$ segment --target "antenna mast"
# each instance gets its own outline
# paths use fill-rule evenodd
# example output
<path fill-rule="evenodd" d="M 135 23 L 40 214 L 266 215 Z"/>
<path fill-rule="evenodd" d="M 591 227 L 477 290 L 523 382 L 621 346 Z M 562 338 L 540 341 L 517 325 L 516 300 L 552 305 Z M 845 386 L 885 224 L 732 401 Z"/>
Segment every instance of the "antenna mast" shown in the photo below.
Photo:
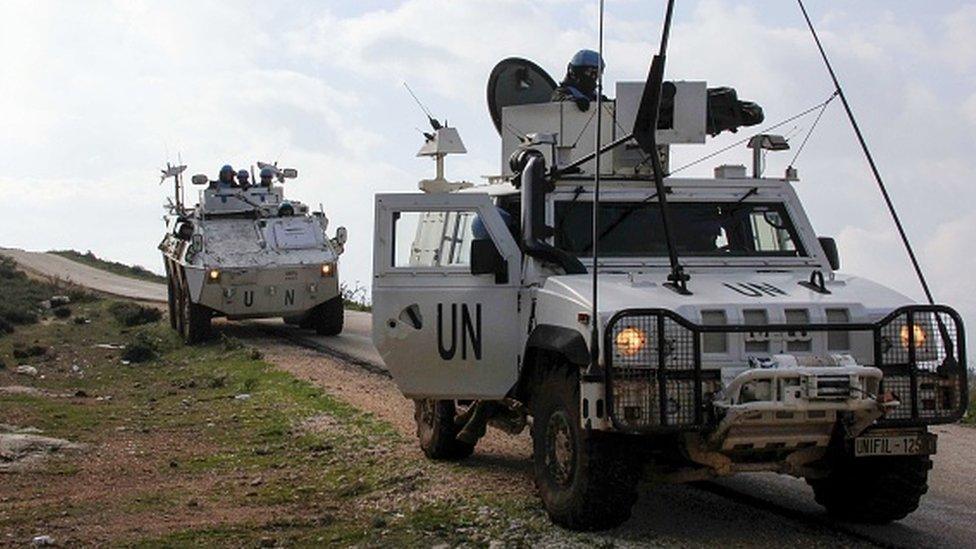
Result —
<path fill-rule="evenodd" d="M 920 265 L 883 181 L 878 168 L 868 147 L 849 103 L 824 49 L 805 7 L 802 0 L 797 0 L 802 13 L 836 89 L 837 94 L 840 98 L 860 145 L 896 226 L 904 246 L 908 254 L 918 279 L 929 303 L 934 304 L 934 299 Z"/>
<path fill-rule="evenodd" d="M 591 354 L 591 364 L 595 367 L 599 362 L 600 347 L 599 342 L 599 329 L 600 325 L 598 307 L 598 290 L 599 242 L 600 232 L 599 219 L 601 176 L 601 141 L 603 112 L 602 108 L 603 88 L 603 54 L 604 32 L 604 0 L 599 0 L 598 40 L 599 68 L 597 81 L 595 145 L 594 193 L 592 211 L 592 309 L 591 323 L 592 327 L 590 348 Z"/>

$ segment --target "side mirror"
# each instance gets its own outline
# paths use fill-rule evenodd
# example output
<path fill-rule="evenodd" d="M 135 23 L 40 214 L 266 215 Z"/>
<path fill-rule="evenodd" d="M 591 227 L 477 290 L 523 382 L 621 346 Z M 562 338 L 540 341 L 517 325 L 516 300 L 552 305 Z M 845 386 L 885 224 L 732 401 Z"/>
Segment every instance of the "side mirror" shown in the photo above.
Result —
<path fill-rule="evenodd" d="M 204 185 L 209 184 L 209 179 L 207 175 L 203 174 L 196 174 L 191 177 L 192 184 L 197 185 Z"/>
<path fill-rule="evenodd" d="M 347 229 L 341 226 L 336 229 L 335 237 L 334 239 L 337 244 L 341 246 L 345 244 L 347 240 Z"/>
<path fill-rule="evenodd" d="M 293 179 L 297 178 L 298 174 L 297 169 L 291 168 L 285 168 L 281 170 L 282 176 L 287 179 Z"/>
<path fill-rule="evenodd" d="M 818 240 L 825 254 L 829 264 L 832 270 L 835 271 L 839 270 L 841 265 L 840 261 L 838 248 L 835 239 L 831 237 L 819 237 Z"/>
<path fill-rule="evenodd" d="M 496 284 L 503 284 L 508 282 L 508 263 L 501 255 L 494 243 L 489 239 L 476 239 L 471 242 L 470 259 L 470 263 L 471 273 L 475 275 L 486 274 L 494 274 Z"/>

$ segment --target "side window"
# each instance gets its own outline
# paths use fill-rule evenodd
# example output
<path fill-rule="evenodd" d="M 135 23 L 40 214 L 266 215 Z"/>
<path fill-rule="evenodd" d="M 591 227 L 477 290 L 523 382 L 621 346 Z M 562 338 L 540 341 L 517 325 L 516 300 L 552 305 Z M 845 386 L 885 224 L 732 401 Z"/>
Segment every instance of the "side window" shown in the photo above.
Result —
<path fill-rule="evenodd" d="M 750 214 L 750 219 L 753 232 L 755 252 L 789 252 L 796 251 L 796 247 L 784 221 L 777 211 L 755 211 Z"/>
<path fill-rule="evenodd" d="M 476 212 L 468 210 L 456 210 L 454 211 L 404 211 L 394 213 L 394 240 L 392 263 L 393 268 L 412 268 L 463 267 L 468 266 L 470 261 L 471 227 Z"/>

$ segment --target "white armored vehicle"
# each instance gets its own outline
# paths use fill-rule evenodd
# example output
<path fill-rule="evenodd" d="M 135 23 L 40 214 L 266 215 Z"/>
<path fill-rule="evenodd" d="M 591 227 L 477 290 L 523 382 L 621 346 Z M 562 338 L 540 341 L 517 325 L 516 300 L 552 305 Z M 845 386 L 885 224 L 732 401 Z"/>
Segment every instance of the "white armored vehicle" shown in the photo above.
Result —
<path fill-rule="evenodd" d="M 343 326 L 343 308 L 338 279 L 338 261 L 346 240 L 346 229 L 340 226 L 332 239 L 326 235 L 328 220 L 323 211 L 310 212 L 308 206 L 297 201 L 285 200 L 282 183 L 297 176 L 297 171 L 258 162 L 261 176 L 257 181 L 244 170 L 236 173 L 225 165 L 218 181 L 210 181 L 206 175 L 193 175 L 192 183 L 207 186 L 199 192 L 199 204 L 191 209 L 184 207 L 181 175 L 186 166 L 167 166 L 162 178 L 174 177 L 176 200 L 169 204 L 166 219 L 167 233 L 158 248 L 162 251 L 168 280 L 169 314 L 172 326 L 188 344 L 208 337 L 212 317 L 223 316 L 231 320 L 279 317 L 329 336 L 340 333 Z"/>
<path fill-rule="evenodd" d="M 573 101 L 548 102 L 556 83 L 532 62 L 511 58 L 497 65 L 489 84 L 490 109 L 502 136 L 502 175 L 481 186 L 440 184 L 431 193 L 377 194 L 375 204 L 373 341 L 403 394 L 415 400 L 418 435 L 423 451 L 433 459 L 459 459 L 470 455 L 487 424 L 515 433 L 531 422 L 535 480 L 545 507 L 553 521 L 574 529 L 607 529 L 628 519 L 642 473 L 657 481 L 686 482 L 742 472 L 772 471 L 807 479 L 820 503 L 833 515 L 851 521 L 888 522 L 912 513 L 925 491 L 936 439 L 927 427 L 958 420 L 967 408 L 964 337 L 960 316 L 946 306 L 921 304 L 876 282 L 841 272 L 834 240 L 818 237 L 794 190 L 795 170 L 783 177 L 762 177 L 764 154 L 789 147 L 779 136 L 759 135 L 751 140 L 755 161 L 751 174 L 742 166 L 718 166 L 713 178 L 667 177 L 668 145 L 704 143 L 707 135 L 761 120 L 756 106 L 732 100 L 725 115 L 716 111 L 730 90 L 711 91 L 701 82 L 662 83 L 663 62 L 656 60 L 647 83 L 617 83 L 616 97 L 583 111 Z M 439 129 L 425 148 L 436 149 Z M 601 193 L 594 202 L 596 173 Z"/>

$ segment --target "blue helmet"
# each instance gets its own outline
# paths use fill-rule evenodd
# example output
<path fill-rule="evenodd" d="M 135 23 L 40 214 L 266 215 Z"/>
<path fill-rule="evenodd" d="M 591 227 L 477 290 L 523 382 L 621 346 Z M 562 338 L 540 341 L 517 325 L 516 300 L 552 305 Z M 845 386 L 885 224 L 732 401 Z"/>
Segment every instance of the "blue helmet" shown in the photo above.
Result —
<path fill-rule="evenodd" d="M 569 68 L 580 67 L 597 67 L 602 71 L 606 67 L 598 52 L 588 49 L 584 49 L 577 52 L 572 58 L 569 63 Z"/>
<path fill-rule="evenodd" d="M 247 170 L 243 169 L 242 169 L 237 172 L 237 177 L 239 181 L 247 181 L 249 178 L 249 174 Z"/>
<path fill-rule="evenodd" d="M 260 175 L 260 179 L 270 179 L 274 177 L 275 173 L 273 169 L 269 167 L 261 168 Z"/>
<path fill-rule="evenodd" d="M 490 238 L 488 231 L 480 215 L 477 215 L 472 223 L 471 229 L 473 238 L 477 240 Z M 496 207 L 496 209 L 502 218 L 506 225 L 511 230 L 513 224 L 513 220 L 510 214 L 500 207 Z"/>
<path fill-rule="evenodd" d="M 234 170 L 231 165 L 225 165 L 220 169 L 219 176 L 219 181 L 223 183 L 232 183 L 234 175 Z"/>

